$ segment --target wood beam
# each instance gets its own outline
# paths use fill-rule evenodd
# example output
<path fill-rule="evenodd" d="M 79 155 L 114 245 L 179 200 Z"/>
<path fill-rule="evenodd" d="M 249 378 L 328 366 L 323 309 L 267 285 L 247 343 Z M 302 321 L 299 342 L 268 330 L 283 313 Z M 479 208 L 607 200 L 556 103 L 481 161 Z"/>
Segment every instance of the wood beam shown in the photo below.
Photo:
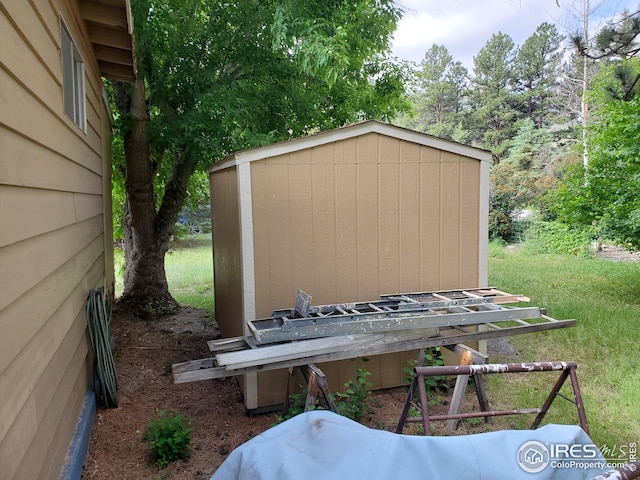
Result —
<path fill-rule="evenodd" d="M 94 24 L 87 25 L 90 41 L 95 44 L 132 51 L 132 40 L 130 35 L 125 31 L 102 27 Z"/>
<path fill-rule="evenodd" d="M 94 52 L 97 60 L 110 63 L 131 66 L 133 65 L 133 60 L 131 51 L 122 49 L 105 46 L 106 45 L 94 44 Z"/>
<path fill-rule="evenodd" d="M 82 2 L 80 8 L 81 16 L 85 21 L 95 23 L 103 26 L 128 29 L 129 27 L 127 19 L 127 14 L 125 8 L 114 7 L 95 2 Z"/>
<path fill-rule="evenodd" d="M 124 65 L 99 61 L 99 65 L 101 74 L 106 78 L 114 80 L 131 81 L 135 80 L 135 72 L 132 66 L 126 66 Z"/>

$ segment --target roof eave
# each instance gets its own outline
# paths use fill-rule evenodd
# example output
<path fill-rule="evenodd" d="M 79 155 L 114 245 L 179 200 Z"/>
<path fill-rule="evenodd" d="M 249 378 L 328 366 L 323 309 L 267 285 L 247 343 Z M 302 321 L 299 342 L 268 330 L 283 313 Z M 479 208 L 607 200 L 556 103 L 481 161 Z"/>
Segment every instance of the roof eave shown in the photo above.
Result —
<path fill-rule="evenodd" d="M 90 41 L 93 47 L 101 75 L 108 79 L 128 81 L 132 82 L 136 79 L 135 56 L 135 39 L 134 39 L 130 0 L 81 0 L 80 5 L 81 16 L 85 23 Z"/>
<path fill-rule="evenodd" d="M 330 130 L 311 135 L 251 149 L 235 153 L 215 163 L 208 168 L 209 173 L 256 160 L 263 159 L 294 152 L 323 145 L 327 143 L 344 140 L 370 133 L 377 133 L 385 135 L 472 158 L 485 162 L 492 162 L 492 157 L 490 152 L 423 133 L 374 120 L 369 120 Z"/>

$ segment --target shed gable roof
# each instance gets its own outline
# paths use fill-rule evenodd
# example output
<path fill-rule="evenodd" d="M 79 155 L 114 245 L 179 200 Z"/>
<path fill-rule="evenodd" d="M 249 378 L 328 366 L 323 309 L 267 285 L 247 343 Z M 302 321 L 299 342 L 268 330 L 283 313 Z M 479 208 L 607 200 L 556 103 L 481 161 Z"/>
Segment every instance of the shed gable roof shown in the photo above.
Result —
<path fill-rule="evenodd" d="M 133 22 L 131 11 L 130 0 L 80 0 L 80 14 L 85 23 L 90 41 L 93 47 L 95 56 L 99 64 L 101 76 L 114 80 L 132 81 L 136 78 L 135 63 L 135 54 L 133 30 Z"/>
<path fill-rule="evenodd" d="M 277 156 L 356 137 L 371 133 L 376 133 L 456 154 L 487 162 L 491 162 L 491 152 L 419 132 L 374 120 L 365 121 L 334 129 L 265 146 L 234 153 L 209 167 L 209 173 L 236 165 Z"/>

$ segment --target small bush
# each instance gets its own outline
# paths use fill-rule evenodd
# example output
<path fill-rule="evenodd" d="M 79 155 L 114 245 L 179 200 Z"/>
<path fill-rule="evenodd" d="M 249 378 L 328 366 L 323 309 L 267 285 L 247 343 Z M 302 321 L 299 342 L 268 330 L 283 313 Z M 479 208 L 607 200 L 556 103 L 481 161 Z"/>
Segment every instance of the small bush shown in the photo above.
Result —
<path fill-rule="evenodd" d="M 366 379 L 372 374 L 366 368 L 357 368 L 356 383 L 351 380 L 345 383 L 346 392 L 336 392 L 336 397 L 340 399 L 337 405 L 338 412 L 342 415 L 356 421 L 360 421 L 365 413 L 371 412 L 371 398 L 369 389 L 373 384 Z M 363 357 L 362 361 L 369 361 Z"/>
<path fill-rule="evenodd" d="M 437 376 L 431 377 L 425 376 L 424 380 L 427 397 L 436 397 L 429 400 L 429 405 L 436 405 L 441 403 L 441 396 L 436 394 L 447 390 L 447 376 Z M 429 366 L 444 366 L 444 358 L 442 353 L 440 347 L 432 347 L 424 350 L 424 359 L 420 366 L 424 367 Z M 402 369 L 405 374 L 404 381 L 410 387 L 413 382 L 414 368 L 419 365 L 417 360 L 413 359 L 408 361 L 408 365 Z M 414 391 L 414 401 L 418 401 L 418 391 Z"/>
<path fill-rule="evenodd" d="M 289 396 L 289 407 L 287 411 L 281 415 L 276 417 L 277 423 L 273 425 L 281 423 L 294 417 L 302 413 L 304 414 L 307 395 L 307 389 L 305 386 L 300 393 L 291 393 Z M 316 399 L 316 404 L 310 407 L 311 410 L 322 409 L 322 408 L 319 404 L 319 399 Z"/>
<path fill-rule="evenodd" d="M 189 457 L 191 449 L 191 428 L 187 425 L 188 419 L 181 414 L 175 415 L 171 413 L 167 414 L 162 411 L 158 411 L 158 417 L 150 422 L 147 426 L 143 439 L 148 442 L 151 448 L 152 452 L 161 468 L 167 465 L 172 461 L 179 459 L 185 459 Z"/>
<path fill-rule="evenodd" d="M 572 228 L 566 224 L 557 221 L 547 222 L 541 221 L 536 223 L 529 229 L 523 249 L 527 254 L 558 254 L 573 255 L 583 257 L 587 257 L 591 255 L 589 247 L 591 242 L 596 236 L 594 229 L 590 228 L 584 229 L 580 229 Z"/>

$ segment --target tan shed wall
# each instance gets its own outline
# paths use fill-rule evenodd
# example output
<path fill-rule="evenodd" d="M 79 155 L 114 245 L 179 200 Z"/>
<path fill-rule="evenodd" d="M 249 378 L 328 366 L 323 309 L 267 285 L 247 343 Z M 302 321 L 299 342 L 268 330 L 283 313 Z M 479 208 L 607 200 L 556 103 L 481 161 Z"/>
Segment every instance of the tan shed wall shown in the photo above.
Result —
<path fill-rule="evenodd" d="M 423 291 L 476 286 L 479 281 L 479 161 L 379 135 L 371 134 L 360 137 L 278 157 L 251 163 L 255 259 L 256 313 L 258 318 L 268 316 L 274 308 L 291 308 L 298 287 L 312 294 L 314 304 L 354 301 L 374 300 L 384 293 Z"/>
<path fill-rule="evenodd" d="M 242 306 L 243 302 L 242 263 L 237 169 L 231 168 L 210 175 L 210 193 L 212 224 L 214 274 L 214 290 L 216 295 L 215 310 L 215 317 L 221 333 L 225 337 L 240 336 L 244 335 Z"/>
<path fill-rule="evenodd" d="M 274 309 L 291 308 L 298 288 L 313 296 L 313 304 L 374 300 L 382 294 L 483 286 L 479 254 L 481 161 L 371 132 L 358 137 L 250 163 L 252 204 L 256 318 L 268 317 Z M 375 387 L 388 387 L 401 385 L 403 367 L 412 354 L 391 354 L 373 359 L 367 364 Z M 259 374 L 259 404 L 281 403 L 285 393 L 273 388 L 274 382 L 281 383 L 274 374 Z M 334 390 L 353 377 L 356 363 L 345 361 L 323 366 Z"/>
<path fill-rule="evenodd" d="M 110 119 L 103 100 L 103 85 L 89 44 L 85 39 L 76 1 L 59 0 L 43 1 L 4 1 L 0 10 L 0 179 L 0 372 L 0 462 L 2 479 L 53 479 L 59 477 L 81 410 L 90 379 L 90 355 L 85 326 L 85 303 L 90 289 L 105 285 L 110 287 L 113 281 L 110 203 Z M 85 62 L 87 106 L 87 129 L 83 133 L 63 111 L 60 47 L 60 18 L 62 14 Z"/>

